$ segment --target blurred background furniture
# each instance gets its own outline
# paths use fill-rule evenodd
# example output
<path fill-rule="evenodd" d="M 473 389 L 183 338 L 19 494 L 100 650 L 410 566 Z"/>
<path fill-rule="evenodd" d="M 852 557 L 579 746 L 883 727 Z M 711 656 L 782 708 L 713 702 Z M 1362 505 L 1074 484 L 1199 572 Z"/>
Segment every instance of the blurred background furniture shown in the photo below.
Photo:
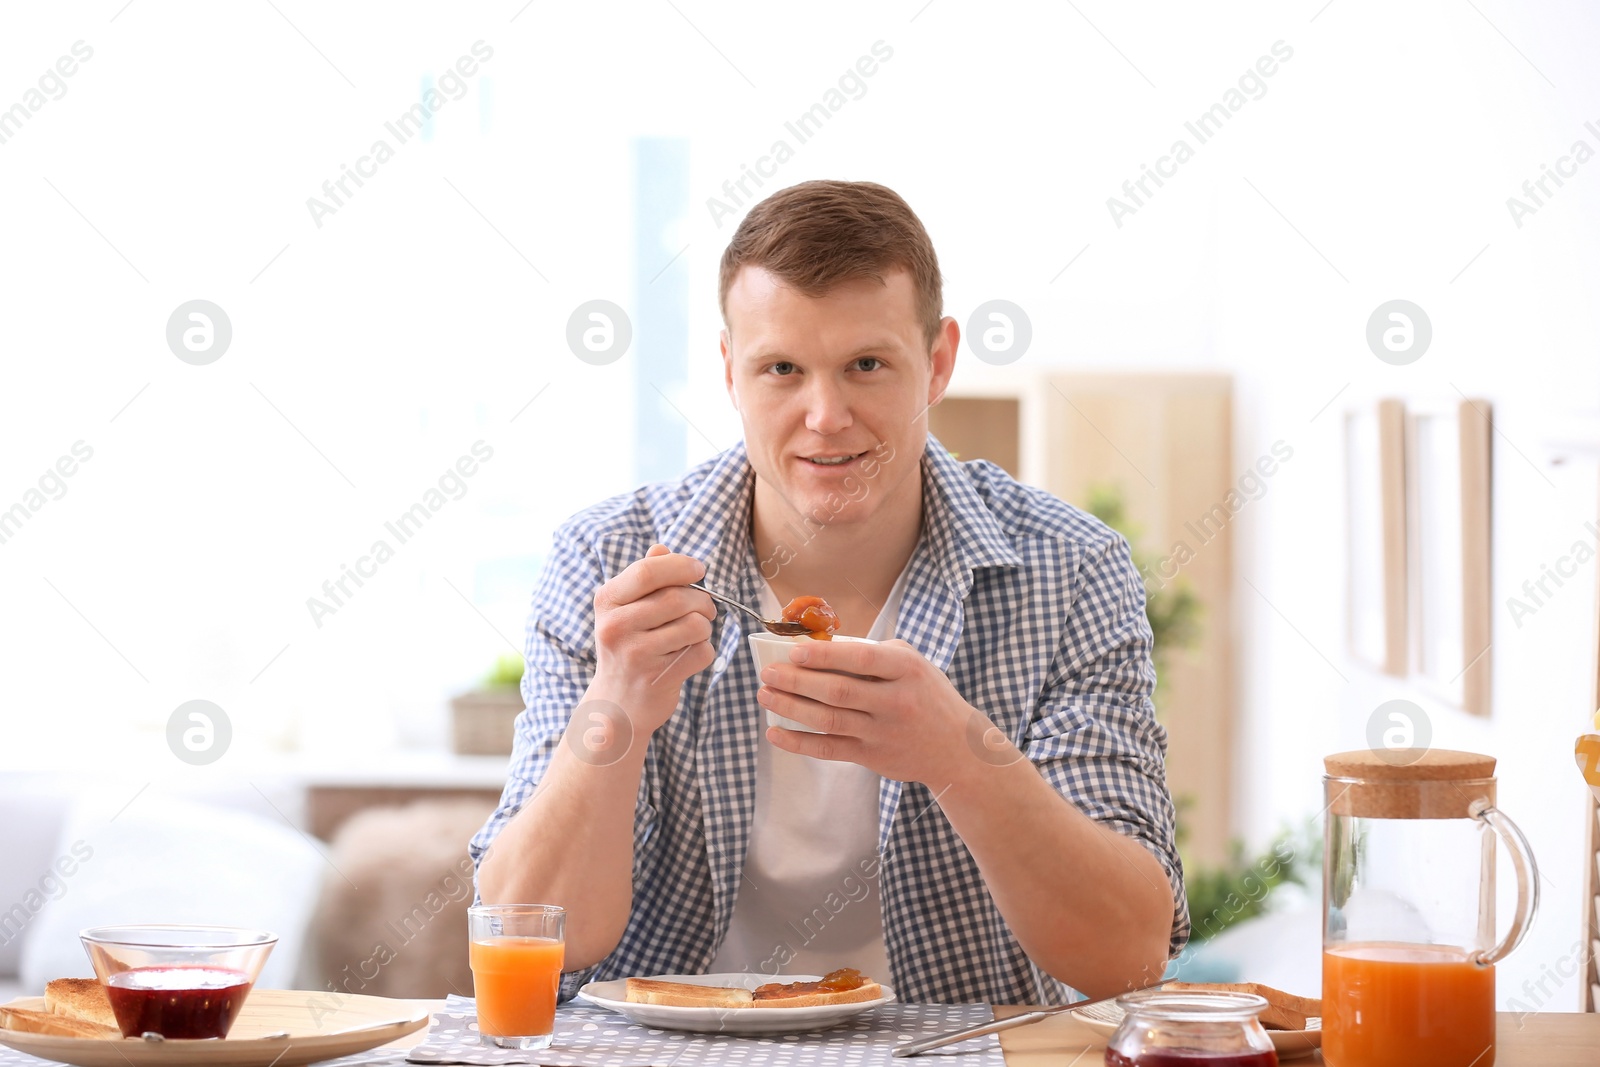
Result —
<path fill-rule="evenodd" d="M 93 974 L 77 934 L 87 926 L 133 922 L 181 922 L 258 927 L 276 932 L 280 938 L 259 979 L 267 986 L 292 986 L 324 860 L 281 812 L 294 804 L 290 791 L 241 783 L 199 796 L 144 787 L 98 784 L 83 777 L 22 775 L 8 778 L 0 790 L 0 823 L 8 827 L 6 881 L 0 901 L 14 924 L 0 981 L 17 993 L 39 994 L 48 979 Z"/>
<path fill-rule="evenodd" d="M 1207 864 L 1226 862 L 1235 828 L 1232 813 L 1235 754 L 1235 658 L 1233 644 L 1233 513 L 1225 501 L 1241 499 L 1233 451 L 1233 387 L 1230 375 L 1205 373 L 1048 374 L 1003 368 L 952 391 L 929 412 L 931 433 L 962 460 L 989 459 L 1015 476 L 1087 511 L 1093 492 L 1107 488 L 1118 491 L 1143 547 L 1157 556 L 1152 571 L 1144 576 L 1147 591 L 1180 581 L 1191 588 L 1203 609 L 1198 640 L 1191 652 L 1171 659 L 1161 682 L 1157 710 L 1169 734 L 1168 785 L 1183 807 L 1185 856 Z"/>
<path fill-rule="evenodd" d="M 468 962 L 466 913 L 473 896 L 473 877 L 466 844 L 493 811 L 498 798 L 418 799 L 402 806 L 369 807 L 346 819 L 332 838 L 329 868 L 324 875 L 299 983 L 304 988 L 406 998 L 441 998 L 451 993 L 472 996 L 472 980 Z"/>
<path fill-rule="evenodd" d="M 259 926 L 280 935 L 260 981 L 269 987 L 335 989 L 401 997 L 435 997 L 472 991 L 466 953 L 465 910 L 473 892 L 467 842 L 495 807 L 506 773 L 507 759 L 418 752 L 389 754 L 366 768 L 337 767 L 301 756 L 294 767 L 260 764 L 185 784 L 109 782 L 90 774 L 4 774 L 0 785 L 0 1002 L 41 992 L 49 978 L 92 974 L 77 932 L 90 925 L 141 920 Z"/>
<path fill-rule="evenodd" d="M 59 891 L 53 880 L 40 888 L 58 855 L 57 843 L 72 800 L 67 783 L 40 775 L 0 776 L 0 824 L 3 841 L 4 862 L 0 864 L 0 1004 L 31 991 L 23 988 L 19 974 L 25 941 L 38 911 L 47 906 L 50 899 L 69 890 L 65 884 Z"/>

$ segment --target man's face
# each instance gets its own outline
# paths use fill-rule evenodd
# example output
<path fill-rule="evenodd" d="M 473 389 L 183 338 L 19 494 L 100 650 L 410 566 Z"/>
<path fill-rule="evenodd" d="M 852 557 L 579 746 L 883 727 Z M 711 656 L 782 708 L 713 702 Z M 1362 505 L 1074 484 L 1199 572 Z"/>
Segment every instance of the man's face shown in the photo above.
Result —
<path fill-rule="evenodd" d="M 918 501 L 920 461 L 926 443 L 928 407 L 942 397 L 951 375 L 959 329 L 952 319 L 945 319 L 930 353 L 916 311 L 910 272 L 896 270 L 880 282 L 869 277 L 843 283 L 822 297 L 810 297 L 786 285 L 763 268 L 745 266 L 736 277 L 726 297 L 727 328 L 721 336 L 728 393 L 742 418 L 747 452 L 758 479 L 797 515 L 828 524 L 865 524 L 890 509 Z"/>

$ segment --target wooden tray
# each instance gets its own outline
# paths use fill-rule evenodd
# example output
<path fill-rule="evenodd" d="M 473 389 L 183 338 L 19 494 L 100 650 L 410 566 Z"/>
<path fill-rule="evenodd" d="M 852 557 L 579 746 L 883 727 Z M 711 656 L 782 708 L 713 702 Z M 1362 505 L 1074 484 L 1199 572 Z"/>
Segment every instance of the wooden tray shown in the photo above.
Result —
<path fill-rule="evenodd" d="M 369 1050 L 427 1026 L 431 1014 L 425 1007 L 403 1000 L 321 991 L 254 989 L 250 993 L 227 1039 L 151 1042 L 136 1039 L 105 1040 L 37 1034 L 0 1029 L 0 1044 L 42 1058 L 83 1067 L 265 1067 L 294 1067 Z M 8 1007 L 45 1011 L 43 997 L 27 997 L 9 1002 Z M 286 1031 L 289 1037 L 265 1037 Z"/>

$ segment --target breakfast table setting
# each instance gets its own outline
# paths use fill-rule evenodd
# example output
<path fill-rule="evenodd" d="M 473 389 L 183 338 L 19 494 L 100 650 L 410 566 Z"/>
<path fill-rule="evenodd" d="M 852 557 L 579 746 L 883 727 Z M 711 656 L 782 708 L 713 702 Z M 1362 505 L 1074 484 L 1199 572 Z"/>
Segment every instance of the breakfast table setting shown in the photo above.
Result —
<path fill-rule="evenodd" d="M 1006 1020 L 1041 1010 L 1032 1006 L 965 1004 L 926 1005 L 886 1004 L 863 1011 L 827 1028 L 796 1033 L 741 1034 L 668 1029 L 636 1023 L 620 1012 L 580 997 L 555 1008 L 551 1046 L 533 1050 L 492 1048 L 481 1042 L 473 999 L 407 1000 L 313 991 L 255 990 L 226 1042 L 83 1042 L 78 1038 L 0 1033 L 33 1040 L 0 1045 L 0 1067 L 43 1067 L 56 1062 L 123 1067 L 177 1067 L 188 1064 L 269 1067 L 320 1061 L 330 1067 L 403 1067 L 407 1064 L 537 1064 L 555 1067 L 668 1067 L 673 1064 L 805 1067 L 895 1062 L 894 1049 L 994 1020 Z M 914 1059 L 966 1067 L 1055 1067 L 1102 1064 L 1110 1032 L 1102 1021 L 1068 1011 L 1057 1011 L 1034 1023 L 931 1050 Z M 1494 1062 L 1504 1067 L 1576 1067 L 1600 1062 L 1600 1015 L 1550 1011 L 1530 1014 L 1498 1012 Z M 1326 1063 L 1319 1049 L 1308 1043 L 1303 1047 L 1284 1046 L 1280 1061 L 1311 1066 Z M 360 1051 L 340 1053 L 354 1044 Z"/>
<path fill-rule="evenodd" d="M 741 1033 L 668 1029 L 634 1022 L 622 1013 L 580 997 L 555 1008 L 550 1047 L 529 1050 L 494 1048 L 482 1043 L 473 999 L 407 1000 L 314 991 L 255 990 L 226 1041 L 97 1041 L 0 1031 L 0 1067 L 42 1067 L 54 1063 L 120 1067 L 183 1067 L 192 1063 L 226 1067 L 284 1067 L 319 1061 L 333 1067 L 402 1067 L 406 1064 L 538 1064 L 556 1067 L 664 1067 L 675 1064 L 750 1067 L 817 1067 L 895 1062 L 895 1049 L 995 1020 L 1004 1021 L 1041 1010 L 1030 1006 L 967 1004 L 919 1005 L 888 1003 L 854 1014 L 824 1029 L 799 1032 Z M 1057 1010 L 1038 1022 L 931 1050 L 916 1058 L 963 1067 L 1047 1067 L 1102 1063 L 1111 1033 L 1104 1021 Z M 1533 1014 L 1497 1013 L 1494 1062 L 1505 1067 L 1575 1067 L 1600 1063 L 1600 1015 L 1548 1011 Z M 1280 1043 L 1280 1062 L 1313 1065 L 1328 1062 L 1308 1040 L 1300 1046 Z M 1238 1061 L 1188 1060 L 1196 1065 Z"/>
<path fill-rule="evenodd" d="M 553 904 L 472 904 L 465 931 L 475 996 L 409 1000 L 325 990 L 255 988 L 277 935 L 248 928 L 152 923 L 86 928 L 79 936 L 95 976 L 51 979 L 42 994 L 0 1004 L 0 1067 L 191 1067 L 289 1067 L 316 1062 L 348 1067 L 400 1067 L 404 1064 L 538 1064 L 547 1067 L 840 1067 L 921 1059 L 964 1067 L 1035 1067 L 1102 1063 L 1109 1067 L 1275 1067 L 1282 1062 L 1354 1067 L 1587 1067 L 1600 1063 L 1600 1014 L 1553 1011 L 1496 1012 L 1496 965 L 1519 946 L 1538 912 L 1538 869 L 1524 835 L 1496 803 L 1494 758 L 1473 753 L 1421 748 L 1402 752 L 1352 751 L 1326 756 L 1322 982 L 1320 998 L 1298 996 L 1255 983 L 1194 985 L 1165 978 L 1141 989 L 1049 1007 L 900 1001 L 892 987 L 848 966 L 823 975 L 671 974 L 590 981 L 561 1003 L 567 909 Z M 1497 932 L 1494 864 L 1502 850 L 1510 859 L 1518 896 L 1510 924 Z M 1587 785 L 1600 799 L 1600 720 L 1579 739 L 1576 756 Z"/>
<path fill-rule="evenodd" d="M 614 1046 L 604 1059 L 553 1056 L 528 1060 L 413 1060 L 408 1062 L 534 1063 L 556 1065 L 603 1064 L 607 1067 L 664 1067 L 675 1062 L 701 1064 L 724 1062 L 747 1064 L 781 1063 L 805 1067 L 815 1064 L 891 1063 L 891 1053 L 861 1040 L 859 1030 L 845 1030 L 841 1047 L 817 1034 L 785 1042 L 756 1039 L 729 1037 L 706 1037 L 663 1058 L 631 1059 L 623 1047 Z M 1099 1067 L 1109 1035 L 1068 1012 L 1056 1014 L 1037 1023 L 924 1054 L 926 1060 L 951 1067 Z M 1520 1019 L 1517 1012 L 1498 1013 L 1495 1063 L 1501 1067 L 1591 1067 L 1600 1061 L 1600 1014 L 1546 1012 Z M 915 1016 L 915 1029 L 906 1026 L 913 1016 L 896 1016 L 894 1043 L 991 1019 L 1005 1019 L 1038 1010 L 1035 1006 L 942 1005 Z M 431 1032 L 417 1031 L 366 1054 L 339 1060 L 339 1067 L 399 1067 L 407 1061 L 404 1054 L 431 1042 Z M 606 1024 L 602 1030 L 627 1023 L 615 1014 L 591 1012 L 578 1006 L 558 1011 L 556 1048 L 563 1047 L 563 1033 L 582 1034 L 584 1026 Z M 1319 1050 L 1284 1061 L 1315 1067 L 1325 1062 Z M 719 1059 L 702 1058 L 707 1045 L 734 1053 Z M 422 1002 L 433 1012 L 446 1012 L 445 1001 Z M 0 1067 L 24 1067 L 20 1060 L 16 1065 L 0 1056 Z M 762 1051 L 783 1049 L 781 1058 Z"/>
<path fill-rule="evenodd" d="M 621 1016 L 573 1000 L 556 1011 L 556 1040 L 550 1049 L 529 1053 L 490 1049 L 460 1040 L 471 1025 L 471 1001 L 389 1001 L 397 1018 L 415 1020 L 410 1031 L 360 1053 L 325 1060 L 326 1067 L 403 1067 L 408 1063 L 518 1063 L 620 1067 L 668 1067 L 673 1064 L 782 1064 L 796 1067 L 894 1062 L 882 1037 L 892 1044 L 994 1018 L 1005 1019 L 1036 1009 L 1025 1006 L 944 1005 L 884 1014 L 881 1020 L 791 1038 L 721 1035 L 653 1035 L 654 1046 L 635 1041 L 631 1029 L 648 1041 L 653 1036 Z M 927 1060 L 956 1067 L 1066 1067 L 1073 1064 L 1100 1065 L 1108 1035 L 1069 1013 L 1060 1013 L 1035 1024 L 925 1054 Z M 1587 1067 L 1600 1060 L 1600 1014 L 1546 1012 L 1528 1016 L 1507 1012 L 1498 1014 L 1495 1063 L 1503 1067 Z M 0 1067 L 43 1067 L 55 1061 L 0 1046 Z M 1325 1063 L 1319 1051 L 1284 1061 L 1313 1067 Z M 292 1037 L 279 1066 L 299 1062 Z M 137 1055 L 103 1061 L 138 1064 L 159 1062 Z M 225 1065 L 237 1061 L 215 1056 L 187 1062 Z M 444 1050 L 454 1050 L 457 1058 L 433 1058 Z"/>

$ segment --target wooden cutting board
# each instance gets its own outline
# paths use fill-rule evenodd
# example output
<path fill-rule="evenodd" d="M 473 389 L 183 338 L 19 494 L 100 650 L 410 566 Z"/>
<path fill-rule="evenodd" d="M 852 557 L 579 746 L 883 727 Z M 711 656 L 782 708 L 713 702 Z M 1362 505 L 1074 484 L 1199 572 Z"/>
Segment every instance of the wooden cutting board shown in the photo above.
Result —
<path fill-rule="evenodd" d="M 46 1059 L 83 1067 L 199 1067 L 296 1067 L 373 1048 L 427 1026 L 430 1016 L 427 1005 L 404 1000 L 322 991 L 256 989 L 251 992 L 226 1040 L 148 1042 L 137 1039 L 98 1040 L 16 1032 L 0 1029 L 0 1044 Z M 45 1010 L 42 996 L 14 1000 L 6 1006 L 37 1011 Z M 287 1032 L 288 1037 L 266 1037 Z"/>

